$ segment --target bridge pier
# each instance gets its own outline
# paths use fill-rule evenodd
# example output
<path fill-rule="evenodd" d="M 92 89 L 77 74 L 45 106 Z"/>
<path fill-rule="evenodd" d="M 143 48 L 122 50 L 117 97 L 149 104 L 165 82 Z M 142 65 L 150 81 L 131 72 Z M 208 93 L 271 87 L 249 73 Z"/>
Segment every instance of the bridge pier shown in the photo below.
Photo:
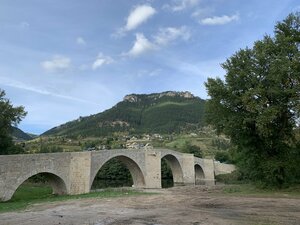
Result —
<path fill-rule="evenodd" d="M 161 152 L 157 151 L 156 151 L 149 150 L 145 151 L 145 188 L 161 188 Z"/>
<path fill-rule="evenodd" d="M 71 153 L 70 165 L 69 169 L 69 179 L 68 194 L 72 195 L 88 193 L 90 192 L 90 184 L 91 162 L 91 152 L 80 152 L 76 153 Z"/>
<path fill-rule="evenodd" d="M 177 153 L 181 155 L 176 157 L 171 154 L 167 154 L 163 156 L 161 151 L 157 150 L 146 150 L 145 153 L 145 172 L 146 170 L 145 179 L 146 183 L 145 188 L 162 188 L 161 179 L 161 161 L 163 157 L 168 161 L 173 173 L 174 186 L 193 185 L 195 184 L 194 156 L 193 154 L 185 154 Z"/>
<path fill-rule="evenodd" d="M 215 169 L 214 160 L 212 159 L 208 159 L 196 158 L 195 156 L 195 170 L 194 168 L 195 174 L 195 182 L 196 184 L 215 185 Z M 202 173 L 200 176 L 200 173 L 197 169 L 198 165 L 200 167 L 202 171 L 201 172 Z"/>
<path fill-rule="evenodd" d="M 194 155 L 192 154 L 184 154 L 181 159 L 181 165 L 183 173 L 183 185 L 195 185 L 195 177 L 194 160 Z"/>

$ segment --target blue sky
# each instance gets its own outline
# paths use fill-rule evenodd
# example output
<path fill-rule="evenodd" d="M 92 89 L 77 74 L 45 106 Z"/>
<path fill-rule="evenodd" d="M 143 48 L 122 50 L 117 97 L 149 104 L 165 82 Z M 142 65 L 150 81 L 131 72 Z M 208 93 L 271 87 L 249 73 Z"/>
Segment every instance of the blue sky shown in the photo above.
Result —
<path fill-rule="evenodd" d="M 195 95 L 205 99 L 207 96 L 204 84 L 208 77 L 224 77 L 224 72 L 219 65 L 241 48 L 252 45 L 254 41 L 260 39 L 266 34 L 272 34 L 275 23 L 282 20 L 290 13 L 300 10 L 299 0 L 252 0 L 248 1 L 234 0 L 171 0 L 167 1 L 151 0 L 88 0 L 84 1 L 64 0 L 0 0 L 0 88 L 5 90 L 8 98 L 16 105 L 24 105 L 28 114 L 19 126 L 23 131 L 39 134 L 53 127 L 82 116 L 98 113 L 113 106 L 127 94 L 134 93 L 153 93 L 171 90 L 191 92 Z"/>

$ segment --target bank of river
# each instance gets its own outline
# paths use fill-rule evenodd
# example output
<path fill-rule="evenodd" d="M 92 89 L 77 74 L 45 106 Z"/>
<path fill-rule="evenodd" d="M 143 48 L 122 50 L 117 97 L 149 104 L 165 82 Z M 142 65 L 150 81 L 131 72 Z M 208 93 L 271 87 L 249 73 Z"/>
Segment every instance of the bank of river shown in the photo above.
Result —
<path fill-rule="evenodd" d="M 186 224 L 197 225 L 201 224 L 226 225 L 240 224 L 243 225 L 269 225 L 273 224 L 292 225 L 298 225 L 300 220 L 300 197 L 282 194 L 275 197 L 269 194 L 249 195 L 241 195 L 241 193 L 226 193 L 221 185 L 212 187 L 204 186 L 190 186 L 188 187 L 179 187 L 164 189 L 150 190 L 159 193 L 154 195 L 138 195 L 125 197 L 107 198 L 91 198 L 49 203 L 36 204 L 22 212 L 6 213 L 1 214 L 0 224 L 48 225 L 52 224 L 95 225 L 118 225 L 133 224 L 137 225 L 148 224 L 167 225 L 171 224 L 180 225 Z"/>

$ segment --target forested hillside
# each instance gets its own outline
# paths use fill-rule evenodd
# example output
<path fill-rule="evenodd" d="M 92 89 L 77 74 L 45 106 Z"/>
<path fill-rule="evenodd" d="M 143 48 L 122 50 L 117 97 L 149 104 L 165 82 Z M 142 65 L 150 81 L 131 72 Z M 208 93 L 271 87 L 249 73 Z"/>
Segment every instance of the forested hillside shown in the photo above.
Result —
<path fill-rule="evenodd" d="M 20 129 L 16 127 L 12 127 L 12 136 L 15 141 L 25 141 L 33 139 L 34 137 L 29 134 L 28 134 L 24 132 Z"/>
<path fill-rule="evenodd" d="M 205 102 L 206 101 L 194 96 L 188 92 L 167 92 L 145 95 L 147 94 L 133 94 L 125 96 L 123 100 L 113 107 L 101 113 L 81 118 L 51 129 L 42 135 L 57 135 L 76 136 L 80 135 L 84 137 L 91 136 L 104 136 L 109 135 L 115 132 L 129 132 L 130 134 L 153 133 L 171 133 L 189 130 L 194 130 L 204 125 L 204 112 Z"/>

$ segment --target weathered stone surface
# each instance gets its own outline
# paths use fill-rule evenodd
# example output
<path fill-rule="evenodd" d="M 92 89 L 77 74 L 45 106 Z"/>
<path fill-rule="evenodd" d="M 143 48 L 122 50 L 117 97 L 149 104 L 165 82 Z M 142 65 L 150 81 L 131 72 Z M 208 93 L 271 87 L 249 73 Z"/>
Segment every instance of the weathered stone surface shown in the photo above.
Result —
<path fill-rule="evenodd" d="M 195 180 L 196 178 L 197 182 L 202 181 L 206 184 L 209 185 L 213 185 L 215 182 L 215 176 L 214 161 L 211 159 L 204 159 L 195 157 L 194 156 L 195 160 L 194 166 L 197 167 L 197 165 L 200 166 L 200 167 L 203 171 L 204 178 L 199 177 L 196 176 L 200 173 L 196 173 L 196 175 Z"/>
<path fill-rule="evenodd" d="M 118 149 L 120 150 L 106 150 L 91 152 L 50 153 L 25 155 L 12 155 L 0 156 L 0 201 L 5 201 L 9 200 L 20 185 L 30 177 L 41 173 L 45 174 L 55 193 L 60 194 L 77 194 L 88 193 L 97 173 L 106 162 L 113 158 L 120 160 L 127 166 L 132 176 L 135 187 L 144 188 L 161 188 L 161 158 L 166 159 L 172 170 L 174 182 L 176 184 L 188 185 L 202 182 L 214 184 L 214 174 L 227 173 L 234 171 L 234 166 L 212 161 L 214 160 L 197 158 L 190 154 L 186 154 L 166 149 L 136 150 Z"/>

